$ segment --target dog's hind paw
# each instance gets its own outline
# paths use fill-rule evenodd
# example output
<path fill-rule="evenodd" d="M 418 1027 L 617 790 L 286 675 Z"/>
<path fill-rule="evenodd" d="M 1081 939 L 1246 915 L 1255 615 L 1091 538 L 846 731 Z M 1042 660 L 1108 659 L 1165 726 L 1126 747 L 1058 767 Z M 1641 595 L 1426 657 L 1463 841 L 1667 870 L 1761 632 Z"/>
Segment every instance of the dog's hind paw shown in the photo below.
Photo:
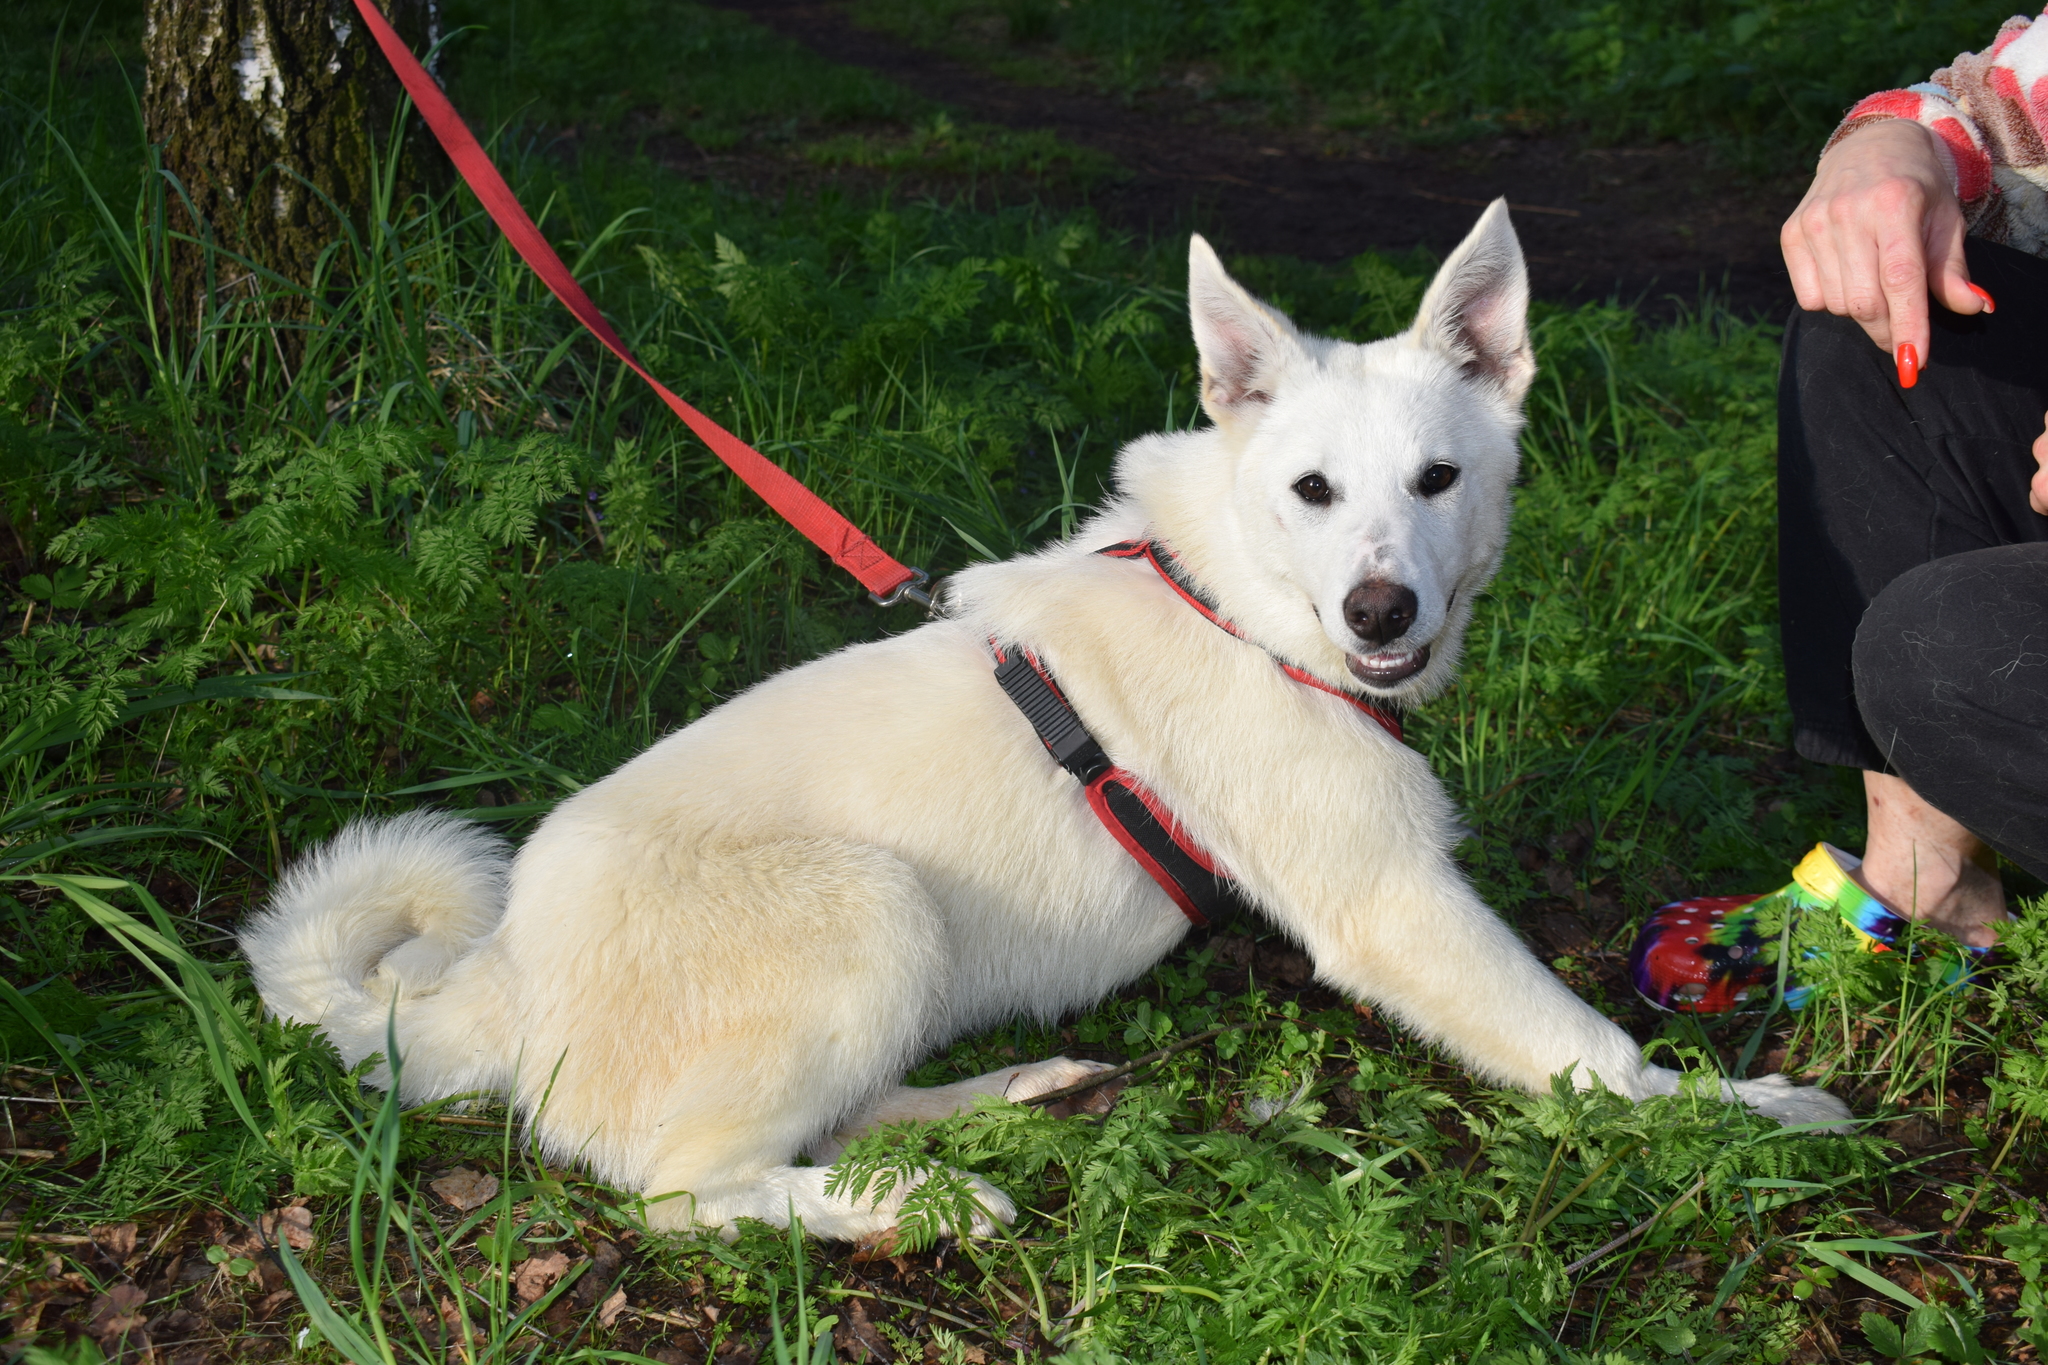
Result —
<path fill-rule="evenodd" d="M 1782 1074 L 1773 1074 L 1753 1080 L 1727 1083 L 1734 1098 L 1756 1112 L 1788 1126 L 1827 1124 L 1826 1132 L 1852 1132 L 1852 1112 L 1844 1102 L 1823 1089 L 1798 1086 Z"/>
<path fill-rule="evenodd" d="M 1062 1055 L 1006 1071 L 1000 1093 L 1004 1099 L 1019 1103 L 1084 1082 L 1094 1075 L 1115 1069 L 1107 1063 L 1066 1058 Z M 1051 1103 L 1044 1107 L 1047 1114 L 1054 1117 L 1065 1117 L 1080 1113 L 1108 1113 L 1128 1081 L 1122 1077 L 1103 1085 Z"/>

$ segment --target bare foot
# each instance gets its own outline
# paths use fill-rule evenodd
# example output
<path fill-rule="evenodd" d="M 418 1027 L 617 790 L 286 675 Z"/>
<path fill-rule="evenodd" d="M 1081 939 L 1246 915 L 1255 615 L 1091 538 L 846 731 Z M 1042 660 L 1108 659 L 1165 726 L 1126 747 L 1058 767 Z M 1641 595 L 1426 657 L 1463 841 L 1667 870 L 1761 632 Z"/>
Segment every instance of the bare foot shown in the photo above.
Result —
<path fill-rule="evenodd" d="M 1870 836 L 1862 865 L 1851 874 L 1865 889 L 1906 918 L 1921 922 L 1973 947 L 1989 947 L 1997 942 L 1996 924 L 2010 917 L 1989 849 L 1968 830 L 1920 798 L 1905 781 L 1891 775 L 1864 772 Z"/>

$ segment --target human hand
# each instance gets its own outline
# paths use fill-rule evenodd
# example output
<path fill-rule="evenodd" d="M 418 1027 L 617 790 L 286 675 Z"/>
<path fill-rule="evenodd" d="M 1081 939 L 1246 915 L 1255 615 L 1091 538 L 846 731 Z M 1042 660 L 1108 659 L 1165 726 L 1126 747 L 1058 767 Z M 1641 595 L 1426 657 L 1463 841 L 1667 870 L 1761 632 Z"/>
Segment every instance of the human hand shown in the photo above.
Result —
<path fill-rule="evenodd" d="M 1801 308 L 1855 318 L 1878 346 L 1896 357 L 1901 387 L 1912 387 L 1929 351 L 1929 294 L 1959 315 L 1993 310 L 1992 298 L 1969 281 L 1964 254 L 1965 223 L 1934 135 L 1915 121 L 1891 118 L 1859 128 L 1821 158 L 1812 186 L 1781 230 L 1781 245 Z"/>
<path fill-rule="evenodd" d="M 2029 505 L 2037 514 L 2048 515 L 2048 426 L 2044 426 L 2044 431 L 2041 436 L 2036 437 L 2032 447 L 2032 452 L 2037 462 L 2037 469 L 2030 483 Z"/>

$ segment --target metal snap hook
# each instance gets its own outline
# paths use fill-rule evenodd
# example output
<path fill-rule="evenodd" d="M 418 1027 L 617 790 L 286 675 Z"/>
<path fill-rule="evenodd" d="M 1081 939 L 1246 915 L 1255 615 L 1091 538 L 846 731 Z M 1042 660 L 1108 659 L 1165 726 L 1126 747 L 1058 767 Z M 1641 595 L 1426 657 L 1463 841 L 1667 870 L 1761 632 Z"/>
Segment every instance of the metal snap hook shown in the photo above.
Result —
<path fill-rule="evenodd" d="M 932 596 L 927 589 L 930 582 L 929 574 L 921 568 L 912 568 L 910 577 L 890 591 L 886 596 L 873 592 L 868 593 L 870 600 L 880 607 L 892 607 L 907 599 L 923 606 L 929 611 L 934 605 Z"/>

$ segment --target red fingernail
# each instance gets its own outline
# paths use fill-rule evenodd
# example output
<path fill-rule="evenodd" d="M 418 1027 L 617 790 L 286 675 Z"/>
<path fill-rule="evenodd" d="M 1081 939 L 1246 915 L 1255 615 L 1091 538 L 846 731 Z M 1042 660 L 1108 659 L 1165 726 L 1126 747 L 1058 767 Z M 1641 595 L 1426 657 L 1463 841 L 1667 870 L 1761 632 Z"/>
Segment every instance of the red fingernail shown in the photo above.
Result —
<path fill-rule="evenodd" d="M 1988 314 L 1996 312 L 1996 303 L 1988 291 L 1973 283 L 1968 283 L 1965 287 L 1980 299 L 1983 305 L 1983 311 Z"/>
<path fill-rule="evenodd" d="M 1920 364 L 1916 348 L 1912 343 L 1903 343 L 1897 347 L 1896 356 L 1899 385 L 1906 390 L 1916 386 Z"/>

